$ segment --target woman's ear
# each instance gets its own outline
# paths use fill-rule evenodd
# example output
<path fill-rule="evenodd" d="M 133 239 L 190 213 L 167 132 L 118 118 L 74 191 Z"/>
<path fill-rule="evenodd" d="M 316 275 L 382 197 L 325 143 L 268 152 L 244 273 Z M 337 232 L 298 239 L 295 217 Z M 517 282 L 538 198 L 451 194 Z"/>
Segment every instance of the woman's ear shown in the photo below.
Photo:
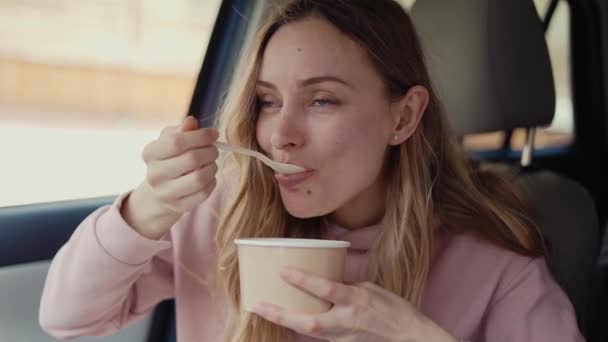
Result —
<path fill-rule="evenodd" d="M 428 105 L 429 99 L 429 94 L 426 88 L 422 86 L 412 86 L 404 96 L 391 105 L 391 110 L 394 120 L 394 124 L 389 143 L 391 145 L 400 145 L 413 135 L 418 126 L 421 119 Z"/>

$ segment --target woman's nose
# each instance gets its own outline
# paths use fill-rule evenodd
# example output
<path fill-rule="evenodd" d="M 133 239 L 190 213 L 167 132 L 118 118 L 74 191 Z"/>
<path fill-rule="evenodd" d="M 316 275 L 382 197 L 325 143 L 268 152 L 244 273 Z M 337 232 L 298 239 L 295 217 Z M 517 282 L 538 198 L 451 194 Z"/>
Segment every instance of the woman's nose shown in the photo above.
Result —
<path fill-rule="evenodd" d="M 281 150 L 287 150 L 297 148 L 303 144 L 303 133 L 300 121 L 295 113 L 286 111 L 284 110 L 277 116 L 271 137 L 270 142 L 273 148 Z"/>

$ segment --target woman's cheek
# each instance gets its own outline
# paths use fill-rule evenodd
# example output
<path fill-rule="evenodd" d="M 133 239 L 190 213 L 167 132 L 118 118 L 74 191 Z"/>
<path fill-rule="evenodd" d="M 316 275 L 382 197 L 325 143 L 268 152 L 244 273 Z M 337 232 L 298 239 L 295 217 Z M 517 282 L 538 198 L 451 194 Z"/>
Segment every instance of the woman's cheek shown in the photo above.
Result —
<path fill-rule="evenodd" d="M 345 130 L 344 126 L 338 126 L 333 128 L 326 133 L 329 138 L 328 140 L 328 144 L 327 148 L 331 148 L 332 154 L 340 154 L 347 147 L 347 143 L 349 139 L 349 134 L 348 130 Z"/>

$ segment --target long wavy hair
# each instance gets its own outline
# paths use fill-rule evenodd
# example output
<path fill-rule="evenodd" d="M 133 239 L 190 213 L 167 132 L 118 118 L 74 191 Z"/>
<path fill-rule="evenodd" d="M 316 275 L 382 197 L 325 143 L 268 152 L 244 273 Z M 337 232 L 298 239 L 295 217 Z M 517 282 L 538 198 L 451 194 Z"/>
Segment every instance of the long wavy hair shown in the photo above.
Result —
<path fill-rule="evenodd" d="M 276 6 L 259 29 L 248 53 L 242 59 L 227 97 L 222 106 L 217 124 L 224 139 L 233 144 L 260 150 L 255 133 L 259 108 L 255 90 L 262 59 L 268 41 L 282 26 L 313 16 L 326 20 L 359 45 L 367 54 L 374 68 L 383 80 L 389 101 L 403 96 L 412 85 L 424 86 L 430 92 L 430 101 L 415 133 L 403 144 L 390 148 L 385 165 L 386 205 L 382 228 L 369 253 L 368 279 L 418 306 L 429 269 L 434 229 L 439 221 L 443 229 L 453 233 L 471 233 L 497 245 L 524 255 L 535 256 L 545 255 L 546 249 L 541 232 L 530 218 L 530 209 L 524 197 L 511 180 L 497 174 L 480 169 L 468 159 L 449 129 L 441 106 L 432 86 L 419 40 L 409 16 L 399 4 L 391 0 L 295 0 Z M 293 237 L 322 238 L 324 226 L 322 218 L 299 219 L 288 214 L 282 203 L 278 187 L 271 171 L 253 159 L 232 156 L 224 161 L 224 168 L 233 168 L 239 181 L 232 200 L 222 216 L 216 238 L 218 253 L 216 278 L 229 303 L 229 320 L 225 329 L 227 341 L 284 341 L 290 332 L 251 314 L 240 311 L 239 265 L 234 239 L 244 237 Z"/>

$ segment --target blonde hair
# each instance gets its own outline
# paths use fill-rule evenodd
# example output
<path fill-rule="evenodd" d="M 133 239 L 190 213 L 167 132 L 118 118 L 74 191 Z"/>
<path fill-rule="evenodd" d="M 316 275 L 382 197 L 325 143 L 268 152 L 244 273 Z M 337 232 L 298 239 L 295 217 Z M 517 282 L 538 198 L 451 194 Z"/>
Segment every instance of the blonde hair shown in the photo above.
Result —
<path fill-rule="evenodd" d="M 388 98 L 400 98 L 412 84 L 424 86 L 430 93 L 430 102 L 416 132 L 403 144 L 389 151 L 384 170 L 386 185 L 386 208 L 382 230 L 370 250 L 368 279 L 417 305 L 420 299 L 429 269 L 434 228 L 439 221 L 444 229 L 451 232 L 470 232 L 495 244 L 525 255 L 544 255 L 545 247 L 540 231 L 529 217 L 529 208 L 509 180 L 496 174 L 481 170 L 468 160 L 447 127 L 445 116 L 433 91 L 417 36 L 407 13 L 393 0 L 358 1 L 336 0 L 295 0 L 276 8 L 259 30 L 253 41 L 249 54 L 242 59 L 229 93 L 220 111 L 218 127 L 229 143 L 260 150 L 255 134 L 257 117 L 256 83 L 265 47 L 271 36 L 282 26 L 312 15 L 326 19 L 361 46 L 385 82 Z M 222 217 L 216 237 L 218 251 L 217 280 L 230 304 L 229 322 L 226 328 L 226 341 L 284 341 L 290 332 L 257 316 L 240 311 L 239 267 L 236 247 L 232 240 L 243 237 L 297 237 L 320 238 L 324 228 L 321 218 L 301 219 L 289 215 L 284 207 L 272 173 L 257 161 L 232 155 L 225 163 L 224 168 L 234 167 L 239 177 L 239 186 L 231 203 Z"/>

